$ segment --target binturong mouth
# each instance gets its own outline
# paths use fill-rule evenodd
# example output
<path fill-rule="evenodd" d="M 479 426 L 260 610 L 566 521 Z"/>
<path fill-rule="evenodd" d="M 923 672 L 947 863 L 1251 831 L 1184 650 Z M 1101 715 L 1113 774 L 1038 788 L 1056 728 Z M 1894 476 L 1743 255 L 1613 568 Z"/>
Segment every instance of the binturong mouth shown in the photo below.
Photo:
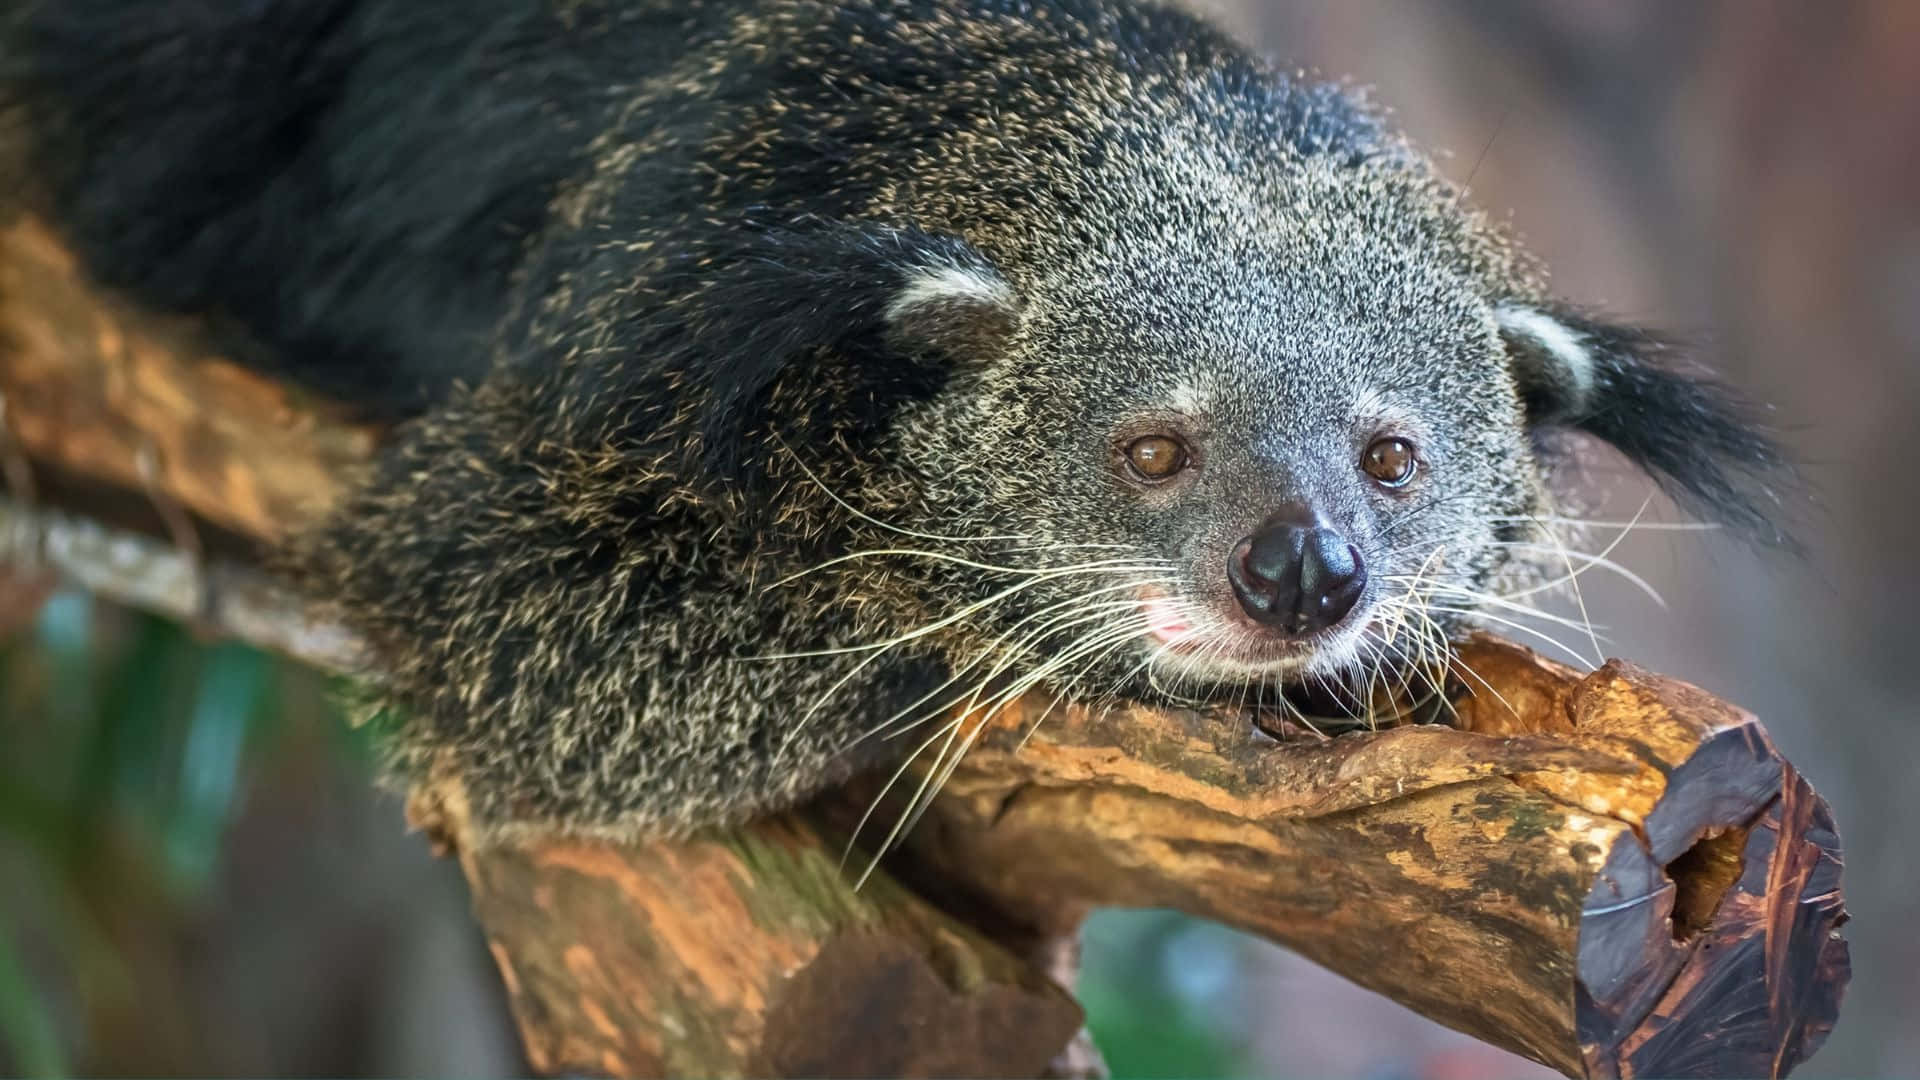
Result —
<path fill-rule="evenodd" d="M 1216 605 L 1183 601 L 1151 585 L 1138 593 L 1150 656 L 1146 667 L 1150 683 L 1172 701 L 1193 706 L 1243 705 L 1251 710 L 1256 728 L 1276 737 L 1433 722 L 1444 718 L 1447 666 L 1439 650 L 1414 652 L 1380 647 L 1391 635 L 1369 621 L 1365 600 L 1355 606 L 1352 618 L 1302 636 L 1289 635 Z"/>
<path fill-rule="evenodd" d="M 1294 634 L 1246 616 L 1238 610 L 1214 602 L 1181 600 L 1160 587 L 1146 586 L 1139 592 L 1140 607 L 1147 624 L 1146 636 L 1164 659 L 1197 671 L 1204 670 L 1230 676 L 1253 677 L 1282 676 L 1320 666 L 1332 666 L 1351 646 L 1347 639 L 1355 637 L 1357 620 Z"/>
<path fill-rule="evenodd" d="M 1195 670 L 1204 668 L 1248 678 L 1345 666 L 1359 647 L 1359 628 L 1368 618 L 1371 581 L 1359 550 L 1304 502 L 1281 505 L 1224 553 L 1223 564 L 1202 575 L 1212 583 L 1186 602 L 1164 590 L 1149 587 L 1140 596 L 1150 635 L 1160 649 Z"/>
<path fill-rule="evenodd" d="M 1146 584 L 1136 593 L 1148 657 L 1143 665 L 1149 683 L 1167 699 L 1198 705 L 1242 703 L 1288 716 L 1304 729 L 1402 722 L 1435 692 L 1448 652 L 1438 623 L 1406 603 L 1377 595 L 1382 587 L 1351 540 L 1306 502 L 1279 503 L 1245 535 L 1223 550 L 1220 563 L 1202 566 L 1197 585 Z"/>

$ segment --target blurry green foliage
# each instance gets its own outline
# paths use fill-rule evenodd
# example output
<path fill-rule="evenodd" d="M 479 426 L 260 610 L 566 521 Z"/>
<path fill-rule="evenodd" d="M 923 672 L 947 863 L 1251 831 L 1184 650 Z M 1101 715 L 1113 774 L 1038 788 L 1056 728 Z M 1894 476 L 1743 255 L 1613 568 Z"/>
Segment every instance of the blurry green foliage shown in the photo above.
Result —
<path fill-rule="evenodd" d="M 1243 1039 L 1233 1026 L 1244 1013 L 1228 1000 L 1242 981 L 1238 970 L 1244 947 L 1238 934 L 1176 912 L 1111 910 L 1094 913 L 1084 930 L 1083 969 L 1077 993 L 1087 1013 L 1089 1029 L 1116 1080 L 1259 1075 L 1243 1050 Z"/>
<path fill-rule="evenodd" d="M 245 646 L 203 643 L 172 622 L 97 602 L 82 592 L 55 592 L 25 631 L 0 642 L 0 892 L 0 1072 L 54 1076 L 68 1071 L 67 1047 L 83 1037 L 86 1018 L 101 1002 L 135 993 L 111 926 L 143 912 L 158 921 L 190 907 L 214 878 L 227 828 L 235 816 L 248 757 L 270 746 L 283 726 L 280 661 Z M 361 758 L 365 751 L 341 724 L 341 753 Z"/>

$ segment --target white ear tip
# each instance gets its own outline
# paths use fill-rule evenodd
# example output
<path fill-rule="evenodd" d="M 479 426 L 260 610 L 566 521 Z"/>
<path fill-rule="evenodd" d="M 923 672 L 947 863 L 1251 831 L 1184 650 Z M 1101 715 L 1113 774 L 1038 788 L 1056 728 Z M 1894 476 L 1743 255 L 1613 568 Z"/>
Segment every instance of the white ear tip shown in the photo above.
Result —
<path fill-rule="evenodd" d="M 1015 305 L 1013 293 L 1005 281 L 994 274 L 967 267 L 944 265 L 916 269 L 889 305 L 886 314 L 889 321 L 897 322 L 915 310 L 927 306 L 958 306 L 987 307 L 1011 310 Z"/>
<path fill-rule="evenodd" d="M 1584 335 L 1540 310 L 1522 305 L 1503 305 L 1495 310 L 1496 321 L 1504 332 L 1526 338 L 1534 343 L 1560 367 L 1569 387 L 1577 398 L 1585 398 L 1594 388 L 1596 380 L 1595 361 Z"/>

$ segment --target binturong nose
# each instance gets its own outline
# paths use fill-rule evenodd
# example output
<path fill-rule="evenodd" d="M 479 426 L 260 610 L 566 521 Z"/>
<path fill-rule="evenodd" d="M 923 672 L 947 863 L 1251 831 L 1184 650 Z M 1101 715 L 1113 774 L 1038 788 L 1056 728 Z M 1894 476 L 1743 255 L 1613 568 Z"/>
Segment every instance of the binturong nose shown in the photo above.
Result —
<path fill-rule="evenodd" d="M 1358 551 L 1340 534 L 1303 509 L 1290 509 L 1272 515 L 1230 551 L 1226 570 L 1239 605 L 1254 619 L 1289 636 L 1305 636 L 1338 624 L 1354 607 L 1365 589 L 1366 573 Z"/>

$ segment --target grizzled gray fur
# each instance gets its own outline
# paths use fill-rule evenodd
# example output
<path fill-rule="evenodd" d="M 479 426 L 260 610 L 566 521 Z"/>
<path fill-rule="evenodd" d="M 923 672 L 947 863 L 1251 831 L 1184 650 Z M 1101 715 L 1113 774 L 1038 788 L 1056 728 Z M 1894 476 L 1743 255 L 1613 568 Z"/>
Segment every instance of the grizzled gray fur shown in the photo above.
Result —
<path fill-rule="evenodd" d="M 210 315 L 242 358 L 404 423 L 355 494 L 286 553 L 298 581 L 377 645 L 397 765 L 463 777 L 483 825 L 621 835 L 737 821 L 796 802 L 861 765 L 957 751 L 944 718 L 1033 685 L 1080 699 L 1263 701 L 1310 682 L 1362 687 L 1431 659 L 1435 641 L 1551 556 L 1547 451 L 1558 432 L 1582 430 L 1613 444 L 1706 514 L 1766 535 L 1764 478 L 1779 456 L 1714 386 L 1671 370 L 1658 340 L 1555 301 L 1536 270 L 1358 96 L 1278 72 L 1188 14 L 1126 0 L 195 0 L 36 0 L 5 31 L 0 89 L 30 116 L 44 205 L 98 277 L 153 304 Z"/>

